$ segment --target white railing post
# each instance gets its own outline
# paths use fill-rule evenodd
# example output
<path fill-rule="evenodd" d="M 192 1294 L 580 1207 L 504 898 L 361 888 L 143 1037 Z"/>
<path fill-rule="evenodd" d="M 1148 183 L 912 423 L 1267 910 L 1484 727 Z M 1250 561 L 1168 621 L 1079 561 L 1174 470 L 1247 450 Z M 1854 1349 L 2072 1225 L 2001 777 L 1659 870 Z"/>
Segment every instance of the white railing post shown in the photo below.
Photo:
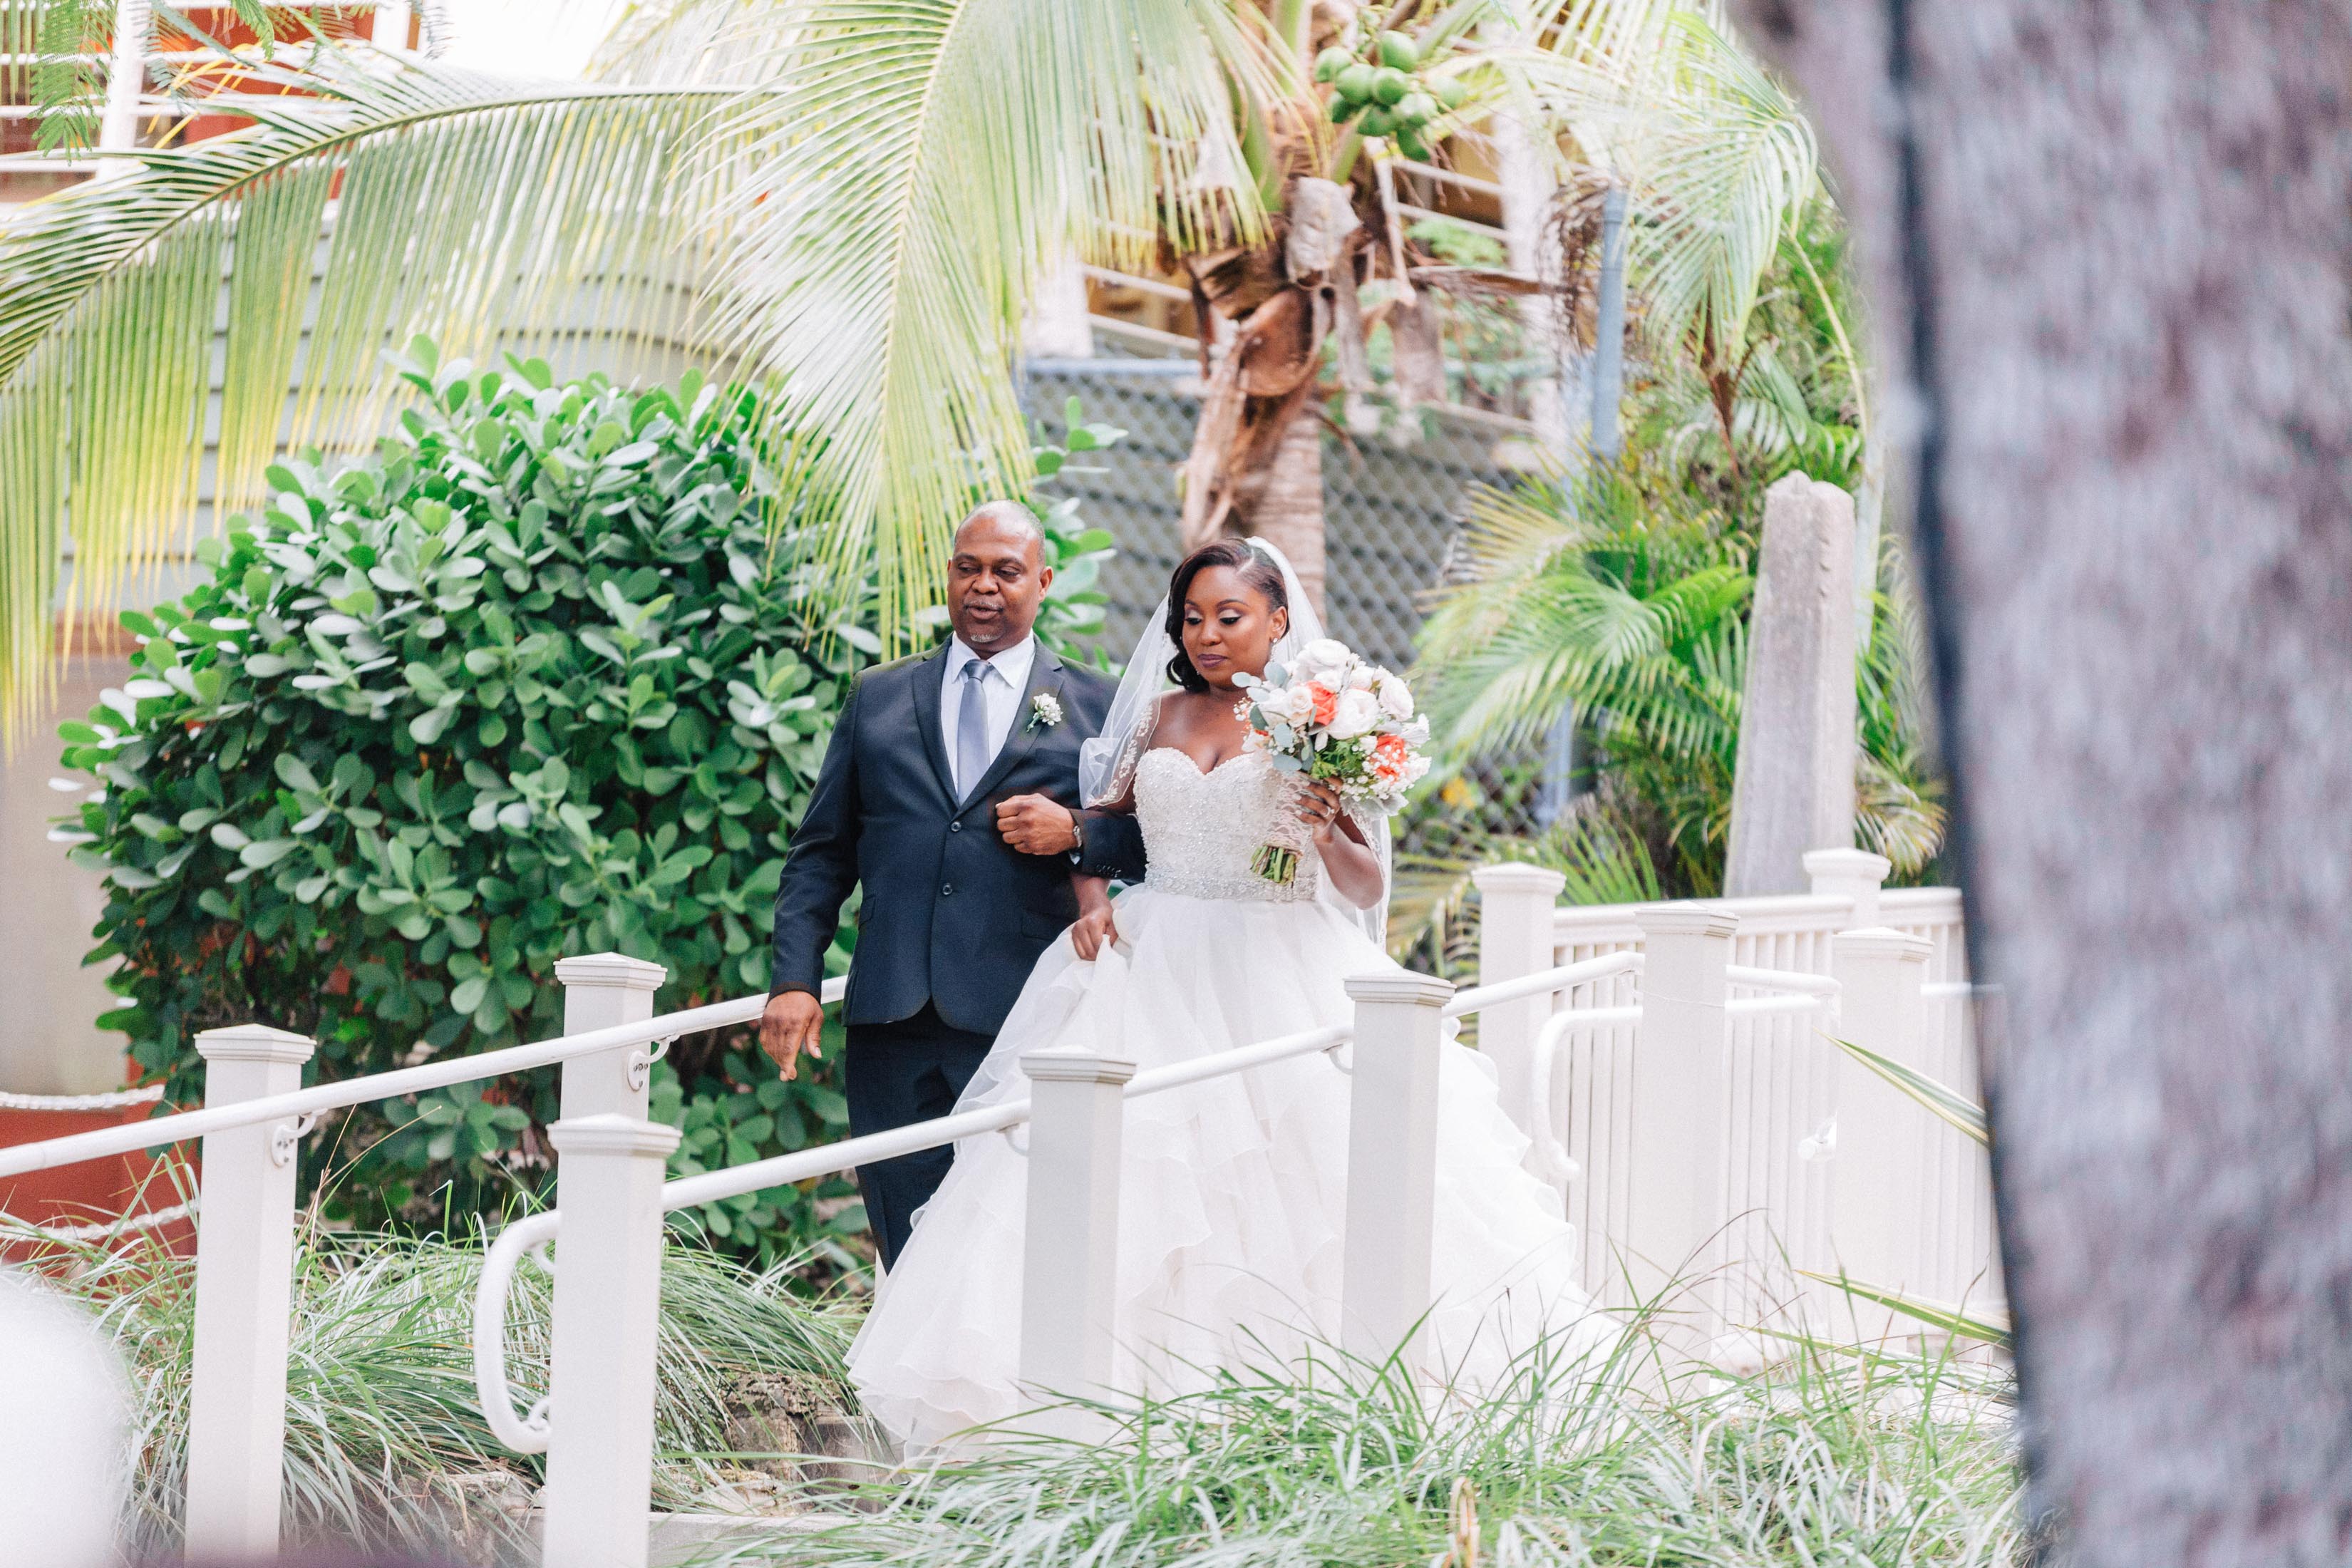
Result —
<path fill-rule="evenodd" d="M 1853 906 L 1845 928 L 1873 927 L 1879 922 L 1879 897 L 1885 879 L 1892 871 L 1892 862 L 1885 857 L 1856 848 L 1830 848 L 1807 851 L 1801 858 L 1812 894 L 1841 897 L 1850 900 Z"/>
<path fill-rule="evenodd" d="M 1107 1390 L 1112 1377 L 1124 1085 L 1135 1075 L 1135 1062 L 1080 1052 L 1038 1051 L 1019 1058 L 1031 1085 L 1023 1301 L 1019 1358 L 1020 1382 L 1035 1395 L 1088 1395 Z"/>
<path fill-rule="evenodd" d="M 1711 1345 L 1720 1327 L 1726 1193 L 1728 1089 L 1726 973 L 1738 921 L 1731 911 L 1701 902 L 1645 906 L 1635 914 L 1643 938 L 1643 1006 L 1630 1099 L 1626 1264 L 1637 1300 L 1660 1300 L 1675 1341 L 1694 1352 Z"/>
<path fill-rule="evenodd" d="M 1836 1141 L 1832 1165 L 1832 1240 L 1838 1266 L 1856 1281 L 1895 1290 L 1920 1284 L 1919 1217 L 1927 1193 L 1927 1162 L 1934 1129 L 1930 1112 L 1863 1064 L 1840 1050 L 1836 1070 Z M 1931 943 L 1887 927 L 1843 931 L 1832 939 L 1832 970 L 1841 985 L 1840 1035 L 1906 1067 L 1916 1068 L 1925 1006 L 1922 992 Z M 1877 1338 L 1894 1326 L 1880 1310 L 1856 1298 L 1852 1304 L 1869 1337 Z M 1834 1305 L 1842 1315 L 1848 1308 L 1842 1298 Z"/>
<path fill-rule="evenodd" d="M 666 1159 L 680 1137 L 675 1128 L 610 1113 L 558 1121 L 549 1131 L 560 1158 L 562 1229 L 557 1245 L 551 1352 L 551 1389 L 543 1561 L 567 1568 L 644 1568 L 647 1559 Z"/>
<path fill-rule="evenodd" d="M 153 22 L 152 0 L 116 0 L 114 38 L 109 60 L 107 89 L 100 123 L 99 146 L 102 152 L 128 151 L 137 146 L 141 122 L 140 101 L 147 88 L 146 56 Z M 127 160 L 107 160 L 100 163 L 94 178 L 102 182 L 132 174 L 134 165 Z"/>
<path fill-rule="evenodd" d="M 1451 982 L 1402 970 L 1349 976 L 1344 984 L 1355 1005 L 1340 1330 L 1342 1345 L 1349 1353 L 1376 1363 L 1402 1351 L 1432 1304 L 1437 1089 L 1444 1006 L 1454 992 Z"/>
<path fill-rule="evenodd" d="M 641 1022 L 653 1016 L 655 993 L 667 977 L 664 965 L 609 952 L 559 959 L 555 974 L 564 989 L 563 1034 L 570 1036 L 625 1024 Z M 560 1116 L 567 1121 L 598 1115 L 617 1114 L 635 1120 L 646 1120 L 652 1047 L 636 1047 L 599 1052 L 566 1061 L 562 1066 Z"/>
<path fill-rule="evenodd" d="M 370 41 L 379 50 L 393 54 L 406 53 L 413 9 L 406 0 L 378 0 L 371 27 Z"/>
<path fill-rule="evenodd" d="M 1488 986 L 1554 967 L 1554 910 L 1566 880 L 1562 873 L 1523 864 L 1508 863 L 1475 869 L 1472 879 L 1480 894 L 1480 942 L 1478 984 Z M 1478 1016 L 1478 1047 L 1496 1066 L 1502 1106 L 1524 1133 L 1536 1138 L 1538 1122 L 1549 1118 L 1549 1107 L 1534 1104 L 1533 1044 L 1545 1018 L 1552 1010 L 1552 998 L 1538 996 L 1487 1008 Z"/>
<path fill-rule="evenodd" d="M 185 1548 L 191 1558 L 264 1560 L 278 1552 L 299 1129 L 291 1120 L 215 1132 L 203 1140 L 185 1516 Z M 201 1032 L 194 1042 L 205 1063 L 206 1109 L 296 1091 L 315 1044 L 303 1037 L 257 1025 Z"/>

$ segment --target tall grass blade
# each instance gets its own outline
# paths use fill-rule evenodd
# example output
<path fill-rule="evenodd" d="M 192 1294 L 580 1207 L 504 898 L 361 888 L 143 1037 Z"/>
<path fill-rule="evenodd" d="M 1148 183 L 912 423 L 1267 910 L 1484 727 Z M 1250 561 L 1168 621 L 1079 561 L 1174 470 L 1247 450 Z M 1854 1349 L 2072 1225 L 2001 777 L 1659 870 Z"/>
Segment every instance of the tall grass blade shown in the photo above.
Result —
<path fill-rule="evenodd" d="M 1990 1148 L 1990 1130 L 1983 1106 L 1934 1079 L 1853 1042 L 1829 1036 L 1841 1049 L 1982 1147 Z"/>

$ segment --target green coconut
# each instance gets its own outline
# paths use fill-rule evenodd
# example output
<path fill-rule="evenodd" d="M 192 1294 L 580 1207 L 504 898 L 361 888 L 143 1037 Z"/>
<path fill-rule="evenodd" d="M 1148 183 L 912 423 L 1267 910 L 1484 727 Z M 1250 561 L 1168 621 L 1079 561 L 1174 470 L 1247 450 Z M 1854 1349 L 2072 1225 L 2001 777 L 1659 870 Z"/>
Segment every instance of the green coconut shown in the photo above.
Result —
<path fill-rule="evenodd" d="M 1320 52 L 1317 58 L 1313 79 L 1318 83 L 1328 83 L 1335 79 L 1339 74 L 1355 61 L 1355 58 L 1349 50 L 1334 46 Z"/>
<path fill-rule="evenodd" d="M 1371 96 L 1383 106 L 1395 106 L 1412 89 L 1412 79 L 1402 69 L 1382 66 L 1372 74 Z"/>
<path fill-rule="evenodd" d="M 1377 73 L 1374 68 L 1361 61 L 1348 66 L 1338 73 L 1334 79 L 1336 90 L 1352 103 L 1362 104 L 1373 96 Z"/>
<path fill-rule="evenodd" d="M 1394 121 L 1391 110 L 1376 106 L 1367 110 L 1358 126 L 1360 132 L 1368 137 L 1385 137 L 1393 133 Z"/>
<path fill-rule="evenodd" d="M 1436 100 L 1426 91 L 1415 90 L 1408 93 L 1394 105 L 1393 113 L 1399 123 L 1418 130 L 1436 116 L 1439 109 Z"/>
<path fill-rule="evenodd" d="M 1391 30 L 1380 33 L 1378 40 L 1378 54 L 1383 65 L 1406 73 L 1414 70 L 1419 63 L 1419 51 L 1412 37 L 1402 33 Z"/>
<path fill-rule="evenodd" d="M 1416 162 L 1425 162 L 1429 157 L 1429 149 L 1415 128 L 1409 126 L 1400 126 L 1394 132 L 1394 145 L 1402 157 Z"/>

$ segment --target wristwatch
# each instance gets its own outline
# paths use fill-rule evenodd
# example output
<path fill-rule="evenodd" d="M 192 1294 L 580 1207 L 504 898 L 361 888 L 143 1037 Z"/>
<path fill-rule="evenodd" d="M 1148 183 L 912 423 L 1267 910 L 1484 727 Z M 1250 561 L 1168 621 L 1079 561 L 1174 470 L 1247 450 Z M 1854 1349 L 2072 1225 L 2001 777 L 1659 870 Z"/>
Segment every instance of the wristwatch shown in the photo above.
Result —
<path fill-rule="evenodd" d="M 1082 814 L 1072 808 L 1070 812 L 1072 836 L 1074 840 L 1073 847 L 1068 853 L 1071 863 L 1075 865 L 1079 863 L 1084 848 L 1084 829 Z"/>

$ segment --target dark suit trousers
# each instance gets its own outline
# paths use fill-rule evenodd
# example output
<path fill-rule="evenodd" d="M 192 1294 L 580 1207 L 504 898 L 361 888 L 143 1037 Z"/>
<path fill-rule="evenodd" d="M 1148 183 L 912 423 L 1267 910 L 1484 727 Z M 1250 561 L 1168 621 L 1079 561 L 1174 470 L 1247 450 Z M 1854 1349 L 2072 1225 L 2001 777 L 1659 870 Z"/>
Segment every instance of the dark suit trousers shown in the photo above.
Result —
<path fill-rule="evenodd" d="M 852 1137 L 885 1131 L 947 1115 L 992 1045 L 992 1037 L 949 1026 L 928 1001 L 916 1016 L 888 1024 L 850 1025 L 846 1031 L 846 1100 Z M 949 1145 L 857 1167 L 870 1227 L 886 1268 L 893 1266 L 908 1240 L 916 1210 L 928 1202 L 952 1166 L 953 1147 Z"/>

